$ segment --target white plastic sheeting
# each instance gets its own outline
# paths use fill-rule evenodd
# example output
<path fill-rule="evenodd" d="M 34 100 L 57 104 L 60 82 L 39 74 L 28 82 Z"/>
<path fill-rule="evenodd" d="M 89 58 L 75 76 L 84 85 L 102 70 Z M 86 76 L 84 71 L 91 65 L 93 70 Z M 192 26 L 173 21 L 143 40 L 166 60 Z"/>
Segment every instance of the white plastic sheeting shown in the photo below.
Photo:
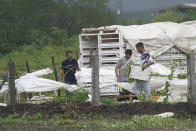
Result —
<path fill-rule="evenodd" d="M 64 88 L 71 92 L 72 92 L 81 88 L 82 88 L 82 86 L 70 85 L 43 78 L 37 77 L 38 76 L 45 75 L 53 72 L 52 71 L 51 69 L 44 69 L 31 73 L 29 73 L 16 80 L 16 87 L 17 93 L 28 92 L 44 92 L 53 91 L 62 88 Z M 114 69 L 101 68 L 100 71 L 100 90 L 101 94 L 114 94 L 118 93 L 119 86 L 133 93 L 133 89 L 134 83 L 120 82 L 116 82 Z M 187 89 L 187 80 L 183 80 L 175 79 L 169 83 L 171 83 L 171 86 L 169 87 L 170 97 L 169 101 L 174 102 L 182 101 L 186 101 Z M 89 68 L 82 68 L 80 72 L 77 72 L 77 79 L 79 83 L 79 85 L 81 85 L 85 83 L 91 82 L 91 69 Z M 166 77 L 152 77 L 149 83 L 150 85 L 151 90 L 155 90 L 160 88 L 163 87 L 167 79 Z M 8 88 L 6 84 L 5 84 L 0 91 L 0 97 L 8 92 Z M 161 73 L 165 74 L 168 73 L 163 70 L 167 68 L 162 68 L 162 66 L 158 66 L 156 67 L 162 69 L 162 71 L 157 73 Z M 169 70 L 164 70 L 167 71 Z"/>
<path fill-rule="evenodd" d="M 65 84 L 60 82 L 56 82 L 56 81 L 43 78 L 35 77 L 37 76 L 33 76 L 30 74 L 28 74 L 24 76 L 17 80 L 16 81 L 16 86 L 15 84 L 18 93 L 25 92 L 45 92 L 59 89 L 60 88 L 68 86 L 66 85 Z"/>
<path fill-rule="evenodd" d="M 171 102 L 185 102 L 187 101 L 188 87 L 187 83 L 188 83 L 187 79 L 175 79 L 171 81 L 170 84 L 171 84 L 169 88 L 168 87 L 169 91 L 169 96 L 170 96 L 168 100 Z"/>
<path fill-rule="evenodd" d="M 192 26 L 196 28 L 196 21 L 189 21 L 181 23 L 182 24 Z"/>
<path fill-rule="evenodd" d="M 100 70 L 99 74 L 99 78 L 100 84 L 107 83 L 114 83 L 116 82 L 115 71 L 114 67 L 106 68 L 108 67 L 101 67 Z M 90 83 L 91 81 L 91 68 L 81 68 L 81 71 L 77 72 L 76 75 L 77 80 L 79 84 Z M 151 66 L 152 70 L 152 73 L 155 74 L 165 75 L 169 75 L 171 72 L 168 68 L 158 63 L 155 64 Z"/>
<path fill-rule="evenodd" d="M 115 71 L 114 67 L 109 68 L 111 69 L 104 68 L 100 68 L 99 73 L 99 78 L 100 84 L 107 83 L 112 83 L 116 82 Z M 91 68 L 81 68 L 81 71 L 77 72 L 76 75 L 77 82 L 80 84 L 86 83 L 90 83 L 91 81 Z"/>
<path fill-rule="evenodd" d="M 28 73 L 32 76 L 36 76 L 36 77 L 45 75 L 53 73 L 53 72 L 50 68 L 46 68 L 46 69 L 39 70 L 31 73 Z"/>
<path fill-rule="evenodd" d="M 142 70 L 141 66 L 139 66 L 131 65 L 131 69 L 130 73 L 129 78 L 136 79 L 137 80 L 150 81 L 150 76 L 152 71 L 151 67 L 147 68 L 143 71 Z"/>
<path fill-rule="evenodd" d="M 148 51 L 155 57 L 160 55 L 171 47 L 176 46 L 185 51 L 188 53 L 195 51 L 196 53 L 196 46 L 195 42 L 196 38 L 196 31 L 195 27 L 184 24 L 180 24 L 171 22 L 159 22 L 157 23 L 153 23 L 141 25 L 137 25 L 125 26 L 116 25 L 105 27 L 100 27 L 103 28 L 117 28 L 125 39 L 128 41 L 127 46 L 127 48 L 131 48 L 132 49 L 136 52 L 136 50 L 135 45 L 140 41 L 145 43 L 145 46 Z"/>
<path fill-rule="evenodd" d="M 2 96 L 8 92 L 8 90 L 7 83 L 4 85 L 3 85 L 0 91 L 0 96 Z"/>
<path fill-rule="evenodd" d="M 150 66 L 152 70 L 153 73 L 155 74 L 168 75 L 171 73 L 171 70 L 170 70 L 166 67 L 158 63 L 154 64 Z"/>
<path fill-rule="evenodd" d="M 0 103 L 0 106 L 2 106 L 6 107 L 8 105 L 4 103 Z"/>
<path fill-rule="evenodd" d="M 174 113 L 172 112 L 164 112 L 166 113 L 162 113 L 154 116 L 165 117 L 173 117 L 174 115 Z"/>
<path fill-rule="evenodd" d="M 70 85 L 63 83 L 48 79 L 37 77 L 40 76 L 52 73 L 53 71 L 49 68 L 41 70 L 32 73 L 28 73 L 20 78 L 15 80 L 15 85 L 17 92 L 17 93 L 28 92 L 44 92 L 53 91 L 62 88 L 64 88 L 71 92 L 80 88 L 81 87 L 79 87 L 75 85 Z M 4 95 L 8 90 L 8 86 L 6 85 L 4 85 L 0 91 L 0 96 Z"/>

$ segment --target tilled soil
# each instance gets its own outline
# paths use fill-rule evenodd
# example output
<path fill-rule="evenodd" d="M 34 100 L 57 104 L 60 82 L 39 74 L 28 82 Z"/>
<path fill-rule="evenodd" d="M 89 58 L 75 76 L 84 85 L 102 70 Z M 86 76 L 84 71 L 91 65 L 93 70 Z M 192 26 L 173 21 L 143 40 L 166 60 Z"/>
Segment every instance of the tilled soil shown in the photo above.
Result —
<path fill-rule="evenodd" d="M 53 115 L 54 114 L 58 113 L 62 114 L 66 112 L 79 111 L 77 112 L 89 114 L 90 113 L 108 115 L 110 116 L 120 114 L 127 114 L 132 116 L 135 115 L 145 115 L 143 114 L 150 115 L 154 115 L 166 112 L 174 112 L 175 116 L 179 118 L 186 117 L 192 118 L 196 117 L 196 105 L 194 105 L 190 103 L 183 103 L 171 104 L 151 103 L 137 103 L 129 104 L 113 105 L 109 105 L 93 106 L 89 103 L 81 103 L 69 104 L 63 103 L 47 102 L 49 103 L 45 103 L 38 105 L 24 104 L 20 104 L 13 106 L 4 107 L 0 107 L 0 117 L 6 117 L 10 115 L 11 114 L 17 113 L 23 115 L 35 114 L 35 113 L 39 112 L 43 114 Z"/>

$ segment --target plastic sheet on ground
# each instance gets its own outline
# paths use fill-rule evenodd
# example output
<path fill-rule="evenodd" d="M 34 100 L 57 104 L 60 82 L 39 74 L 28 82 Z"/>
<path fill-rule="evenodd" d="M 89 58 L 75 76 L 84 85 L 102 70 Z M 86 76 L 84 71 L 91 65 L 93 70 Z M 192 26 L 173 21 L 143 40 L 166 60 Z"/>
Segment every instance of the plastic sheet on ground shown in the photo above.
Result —
<path fill-rule="evenodd" d="M 109 69 L 102 67 L 101 69 L 100 67 L 99 78 L 100 84 L 105 83 L 111 83 L 116 82 L 115 71 L 114 67 L 112 67 Z M 86 83 L 90 83 L 91 81 L 91 68 L 81 68 L 81 71 L 77 72 L 76 75 L 77 82 L 80 84 Z"/>
<path fill-rule="evenodd" d="M 50 69 L 45 69 L 41 71 L 37 71 L 33 73 L 29 73 L 23 76 L 19 79 L 15 80 L 16 84 L 15 84 L 17 92 L 17 93 L 28 92 L 44 92 L 53 91 L 62 88 L 64 88 L 71 92 L 72 92 L 81 88 L 83 87 L 81 86 L 64 84 L 65 83 L 58 82 L 56 81 L 43 78 L 37 76 L 45 75 L 49 73 L 52 73 Z M 101 94 L 110 94 L 110 95 L 119 93 L 119 87 L 121 87 L 133 93 L 133 89 L 134 83 L 120 82 L 116 82 L 115 77 L 114 69 L 102 69 L 101 67 L 100 72 L 100 90 Z M 183 80 L 175 79 L 170 82 L 169 92 L 170 94 L 169 101 L 172 102 L 177 102 L 186 101 L 187 99 L 187 80 Z M 91 82 L 91 69 L 87 68 L 82 68 L 82 71 L 77 73 L 77 77 L 79 84 L 80 85 L 82 85 L 82 83 L 86 83 Z M 167 79 L 167 77 L 151 77 L 151 79 L 149 83 L 150 85 L 151 90 L 155 90 L 160 88 L 164 86 Z M 8 88 L 5 84 L 0 91 L 0 97 L 8 92 Z"/>
<path fill-rule="evenodd" d="M 171 81 L 170 84 L 171 84 L 169 88 L 168 87 L 169 91 L 169 95 L 170 97 L 168 99 L 169 102 L 187 102 L 187 96 L 188 90 L 187 79 L 181 79 L 183 80 L 177 79 L 175 79 Z"/>
<path fill-rule="evenodd" d="M 154 64 L 150 66 L 152 70 L 153 73 L 155 74 L 166 75 L 166 76 L 170 74 L 171 72 L 171 70 L 170 70 L 166 67 L 158 63 Z"/>
<path fill-rule="evenodd" d="M 49 68 L 44 69 L 40 70 L 30 73 L 31 76 L 38 76 L 36 77 L 41 76 L 53 73 L 53 71 Z"/>
<path fill-rule="evenodd" d="M 4 103 L 0 103 L 0 106 L 2 106 L 6 107 L 8 105 Z"/>
<path fill-rule="evenodd" d="M 17 93 L 28 92 L 45 92 L 57 90 L 61 88 L 64 88 L 71 92 L 80 88 L 79 86 L 74 85 L 70 85 L 63 83 L 48 79 L 44 78 L 36 77 L 39 76 L 44 75 L 52 73 L 52 70 L 48 68 L 46 69 L 45 69 L 33 72 L 34 73 L 28 73 L 20 78 L 15 80 L 15 85 L 17 92 Z M 0 96 L 1 96 L 8 92 L 8 86 L 6 85 L 4 85 L 0 91 Z"/>
<path fill-rule="evenodd" d="M 2 95 L 7 94 L 8 90 L 7 83 L 4 85 L 3 85 L 0 91 L 0 96 L 4 96 Z"/>
<path fill-rule="evenodd" d="M 115 71 L 114 67 L 107 68 L 103 67 L 101 67 L 100 70 L 99 74 L 99 78 L 100 84 L 107 83 L 112 83 L 116 82 Z M 81 71 L 77 72 L 76 75 L 77 80 L 79 84 L 90 83 L 91 81 L 91 68 L 81 68 Z M 155 74 L 165 75 L 169 75 L 171 72 L 168 68 L 158 63 L 155 64 L 151 66 L 152 70 L 152 73 Z"/>

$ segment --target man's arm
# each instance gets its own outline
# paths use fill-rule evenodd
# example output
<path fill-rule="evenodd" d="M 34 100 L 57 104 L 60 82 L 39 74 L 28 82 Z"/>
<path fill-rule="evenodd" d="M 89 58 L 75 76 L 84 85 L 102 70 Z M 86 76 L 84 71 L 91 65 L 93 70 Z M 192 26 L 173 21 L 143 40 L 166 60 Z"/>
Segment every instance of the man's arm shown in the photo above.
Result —
<path fill-rule="evenodd" d="M 60 71 L 59 77 L 59 81 L 62 82 L 62 79 L 64 74 L 64 70 L 62 68 Z"/>
<path fill-rule="evenodd" d="M 151 61 L 146 64 L 142 66 L 142 71 L 146 70 L 145 69 L 155 63 L 152 61 Z"/>
<path fill-rule="evenodd" d="M 81 71 L 80 67 L 78 65 L 76 69 L 78 70 L 76 71 Z"/>
<path fill-rule="evenodd" d="M 81 69 L 79 67 L 77 60 L 75 60 L 76 64 L 76 69 L 77 71 L 81 71 Z"/>
<path fill-rule="evenodd" d="M 120 82 L 120 79 L 118 73 L 119 75 L 118 69 L 119 71 L 119 66 L 117 65 L 116 64 L 115 71 L 117 82 Z"/>

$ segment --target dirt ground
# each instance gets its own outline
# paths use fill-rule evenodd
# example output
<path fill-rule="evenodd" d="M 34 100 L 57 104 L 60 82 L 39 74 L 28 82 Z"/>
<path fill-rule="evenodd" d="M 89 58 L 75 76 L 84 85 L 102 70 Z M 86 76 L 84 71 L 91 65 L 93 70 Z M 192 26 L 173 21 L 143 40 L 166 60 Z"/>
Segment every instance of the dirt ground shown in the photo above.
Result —
<path fill-rule="evenodd" d="M 63 103 L 47 102 L 49 103 L 44 103 L 39 105 L 23 104 L 12 106 L 4 107 L 0 107 L 0 117 L 6 117 L 10 115 L 8 114 L 12 114 L 17 113 L 23 115 L 35 114 L 35 113 L 39 112 L 42 114 L 48 114 L 50 115 L 58 113 L 63 113 L 68 112 L 77 111 L 81 113 L 86 113 L 86 114 L 90 113 L 108 115 L 110 116 L 118 114 L 127 114 L 132 116 L 133 115 L 145 115 L 143 114 L 150 115 L 155 115 L 160 113 L 169 112 L 173 112 L 175 113 L 175 117 L 180 118 L 185 117 L 192 118 L 196 117 L 196 105 L 194 105 L 190 103 L 180 103 L 174 104 L 144 103 L 123 104 L 117 105 L 109 105 L 93 106 L 89 103 L 85 103 L 69 104 Z"/>

